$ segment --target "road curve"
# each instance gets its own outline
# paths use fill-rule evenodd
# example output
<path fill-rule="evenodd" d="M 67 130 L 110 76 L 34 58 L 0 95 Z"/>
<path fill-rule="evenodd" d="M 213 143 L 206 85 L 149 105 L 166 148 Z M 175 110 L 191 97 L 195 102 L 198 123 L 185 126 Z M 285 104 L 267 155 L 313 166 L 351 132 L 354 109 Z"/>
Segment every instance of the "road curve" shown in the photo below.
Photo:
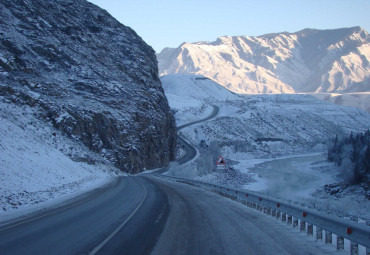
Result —
<path fill-rule="evenodd" d="M 219 107 L 215 105 L 212 105 L 213 109 L 212 113 L 208 116 L 205 118 L 195 121 L 184 124 L 177 127 L 178 131 L 179 131 L 184 128 L 195 124 L 209 120 L 217 116 L 219 112 Z"/>
<path fill-rule="evenodd" d="M 195 255 L 220 254 L 292 254 L 328 254 L 334 251 L 321 246 L 317 243 L 298 236 L 284 225 L 278 223 L 273 219 L 255 211 L 241 204 L 222 197 L 214 193 L 185 184 L 177 183 L 149 175 L 144 177 L 150 180 L 165 193 L 168 198 L 170 211 L 164 228 L 151 254 L 156 255 L 183 255 L 190 254 Z M 185 140 L 179 137 L 180 143 L 186 151 L 186 155 L 179 160 L 180 165 L 194 158 L 196 154 L 195 149 Z M 213 105 L 213 112 L 206 118 L 179 126 L 177 130 L 214 118 L 219 112 L 219 108 Z"/>
<path fill-rule="evenodd" d="M 148 176 L 144 178 L 151 179 L 168 197 L 170 210 L 166 224 L 151 254 L 156 255 L 207 255 L 226 254 L 230 255 L 277 254 L 291 255 L 302 254 L 330 254 L 337 251 L 333 248 L 323 246 L 313 240 L 305 237 L 303 233 L 300 235 L 285 224 L 276 222 L 277 220 L 249 208 L 242 204 L 190 185 L 168 181 L 161 178 Z"/>
<path fill-rule="evenodd" d="M 195 148 L 189 144 L 186 140 L 179 136 L 178 137 L 178 142 L 180 146 L 182 146 L 186 153 L 183 157 L 176 161 L 181 165 L 184 164 L 189 161 L 193 159 L 196 155 L 197 154 Z M 197 124 L 211 119 L 217 116 L 219 112 L 219 107 L 215 105 L 212 105 L 213 109 L 212 113 L 210 115 L 205 118 L 182 125 L 178 127 L 178 131 L 189 126 Z"/>
<path fill-rule="evenodd" d="M 196 149 L 192 146 L 183 138 L 178 135 L 177 138 L 178 145 L 182 147 L 185 151 L 186 153 L 179 159 L 177 161 L 180 165 L 184 164 L 195 158 L 197 154 Z M 178 131 L 189 126 L 197 124 L 211 119 L 217 116 L 219 112 L 219 107 L 215 105 L 212 105 L 213 109 L 211 114 L 205 118 L 195 121 L 181 125 L 177 128 Z M 166 172 L 169 168 L 163 168 L 153 172 L 157 174 L 162 174 Z"/>
<path fill-rule="evenodd" d="M 136 177 L 120 177 L 117 182 L 110 186 L 85 195 L 60 206 L 55 209 L 49 209 L 0 226 L 0 254 L 32 254 L 145 254 L 149 254 L 156 242 L 164 226 L 169 211 L 168 196 L 159 188 L 157 183 L 151 179 Z M 180 138 L 188 153 L 181 160 L 182 164 L 197 155 L 195 149 L 184 140 Z M 179 129 L 210 119 L 217 115 L 219 110 L 217 106 L 213 106 L 213 111 L 211 115 L 204 119 L 180 126 Z"/>
<path fill-rule="evenodd" d="M 148 179 L 134 177 L 121 177 L 114 186 L 98 196 L 85 202 L 21 223 L 5 226 L 0 229 L 0 255 L 33 254 L 149 254 L 163 228 L 169 208 L 166 195 Z M 103 246 L 99 247 L 110 235 L 111 237 Z M 117 229 L 119 230 L 115 235 L 111 236 Z M 96 253 L 91 253 L 94 249 Z"/>
<path fill-rule="evenodd" d="M 288 229 L 286 225 L 276 224 L 272 218 L 257 212 L 241 204 L 222 197 L 216 194 L 185 184 L 172 182 L 152 175 L 143 175 L 139 176 L 122 177 L 111 187 L 90 198 L 32 218 L 0 227 L 0 255 L 35 254 L 109 254 L 142 255 L 151 254 L 155 255 L 200 254 L 328 254 L 328 250 L 323 250 L 316 242 L 307 240 Z M 195 124 L 218 115 L 218 108 L 214 107 L 213 116 L 190 124 Z M 190 125 L 185 124 L 180 129 Z"/>

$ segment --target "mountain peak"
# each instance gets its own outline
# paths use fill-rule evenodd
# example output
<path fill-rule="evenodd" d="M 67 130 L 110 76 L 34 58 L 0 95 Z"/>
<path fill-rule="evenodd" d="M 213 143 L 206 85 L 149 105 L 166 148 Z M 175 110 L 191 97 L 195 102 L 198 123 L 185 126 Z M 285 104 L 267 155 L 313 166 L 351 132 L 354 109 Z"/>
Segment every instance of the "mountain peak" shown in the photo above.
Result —
<path fill-rule="evenodd" d="M 339 92 L 349 90 L 358 90 L 351 87 L 358 86 L 370 91 L 369 84 L 365 85 L 370 78 L 370 38 L 368 34 L 362 27 L 355 27 L 323 30 L 307 28 L 294 33 L 285 32 L 268 34 L 259 36 L 219 36 L 215 42 L 189 43 L 172 51 L 172 55 L 164 54 L 158 54 L 159 68 L 160 74 L 183 73 L 190 73 L 204 75 L 236 93 L 283 93 L 306 92 Z M 190 46 L 201 45 L 201 49 Z"/>

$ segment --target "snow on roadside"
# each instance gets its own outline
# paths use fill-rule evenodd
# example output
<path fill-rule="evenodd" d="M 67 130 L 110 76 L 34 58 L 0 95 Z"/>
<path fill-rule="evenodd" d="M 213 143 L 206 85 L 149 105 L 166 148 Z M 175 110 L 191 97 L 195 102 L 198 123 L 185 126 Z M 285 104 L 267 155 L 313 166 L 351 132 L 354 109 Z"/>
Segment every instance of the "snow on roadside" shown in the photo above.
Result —
<path fill-rule="evenodd" d="M 116 178 L 119 171 L 98 156 L 93 154 L 83 145 L 65 137 L 50 125 L 41 121 L 34 117 L 35 110 L 27 106 L 18 106 L 0 101 L 0 195 L 0 222 L 29 213 L 69 199 L 77 195 L 107 184 L 111 182 Z"/>

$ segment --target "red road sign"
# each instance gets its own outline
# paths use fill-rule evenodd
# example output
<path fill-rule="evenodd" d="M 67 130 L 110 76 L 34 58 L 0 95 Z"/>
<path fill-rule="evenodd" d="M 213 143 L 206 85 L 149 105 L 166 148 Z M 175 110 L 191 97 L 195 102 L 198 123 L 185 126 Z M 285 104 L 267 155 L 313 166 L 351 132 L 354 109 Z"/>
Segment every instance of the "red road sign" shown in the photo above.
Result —
<path fill-rule="evenodd" d="M 219 159 L 217 160 L 216 165 L 226 165 L 226 163 L 222 156 L 220 155 Z"/>

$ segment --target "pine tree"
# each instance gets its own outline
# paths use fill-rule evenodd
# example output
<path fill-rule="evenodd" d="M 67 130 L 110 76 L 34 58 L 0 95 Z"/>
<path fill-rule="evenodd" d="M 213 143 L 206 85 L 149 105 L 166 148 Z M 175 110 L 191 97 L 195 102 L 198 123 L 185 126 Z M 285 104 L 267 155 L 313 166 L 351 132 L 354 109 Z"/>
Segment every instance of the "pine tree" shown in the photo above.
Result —
<path fill-rule="evenodd" d="M 345 171 L 344 175 L 347 177 L 347 181 L 351 184 L 366 183 L 370 183 L 370 131 L 369 129 L 363 134 L 358 134 L 354 135 L 352 132 L 348 137 L 339 140 L 337 134 L 332 144 L 328 149 L 328 160 L 334 162 L 341 167 L 342 171 Z M 345 166 L 341 166 L 344 160 L 346 162 Z"/>

